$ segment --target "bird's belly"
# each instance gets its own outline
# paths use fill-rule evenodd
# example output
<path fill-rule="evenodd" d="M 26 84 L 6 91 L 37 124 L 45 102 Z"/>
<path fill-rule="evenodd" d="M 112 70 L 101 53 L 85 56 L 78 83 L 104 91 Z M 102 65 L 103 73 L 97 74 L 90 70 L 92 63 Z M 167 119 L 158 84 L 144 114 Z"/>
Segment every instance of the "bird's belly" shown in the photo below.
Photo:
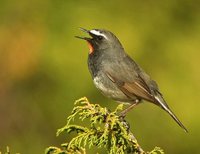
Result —
<path fill-rule="evenodd" d="M 102 93 L 104 95 L 107 97 L 108 97 L 117 101 L 124 102 L 131 102 L 130 98 L 127 97 L 114 83 L 110 80 L 109 80 L 107 76 L 100 76 L 102 77 L 96 76 L 93 80 L 95 85 Z"/>

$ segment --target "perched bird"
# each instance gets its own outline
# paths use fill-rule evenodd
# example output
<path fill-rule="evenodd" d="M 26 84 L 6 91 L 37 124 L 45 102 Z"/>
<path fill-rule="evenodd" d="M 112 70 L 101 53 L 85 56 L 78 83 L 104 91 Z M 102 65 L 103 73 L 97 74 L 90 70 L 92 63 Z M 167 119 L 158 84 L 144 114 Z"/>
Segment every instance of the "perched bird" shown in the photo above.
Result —
<path fill-rule="evenodd" d="M 118 39 L 112 32 L 102 29 L 97 29 L 87 30 L 83 28 L 79 28 L 84 32 L 88 33 L 91 37 L 84 37 L 76 36 L 76 37 L 87 41 L 89 46 L 88 67 L 95 85 L 104 95 L 116 101 L 121 102 L 125 102 L 130 104 L 126 109 L 122 111 L 121 116 L 125 116 L 128 111 L 141 102 L 141 100 L 145 100 L 154 104 L 160 107 L 168 113 L 178 124 L 181 127 L 187 132 L 188 132 L 186 128 L 175 115 L 171 110 L 165 101 L 155 81 L 151 79 L 149 75 L 145 73 L 143 69 L 138 65 L 136 63 L 124 50 L 122 45 Z"/>

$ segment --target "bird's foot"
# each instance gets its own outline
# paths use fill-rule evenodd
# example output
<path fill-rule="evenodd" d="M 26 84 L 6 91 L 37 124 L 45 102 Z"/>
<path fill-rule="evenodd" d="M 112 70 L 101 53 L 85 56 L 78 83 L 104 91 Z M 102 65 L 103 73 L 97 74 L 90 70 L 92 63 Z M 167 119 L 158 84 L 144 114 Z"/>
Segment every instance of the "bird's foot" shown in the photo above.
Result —
<path fill-rule="evenodd" d="M 127 113 L 139 103 L 137 102 L 135 103 L 130 105 L 122 111 L 120 112 L 119 117 L 124 119 Z"/>
<path fill-rule="evenodd" d="M 123 111 L 119 113 L 119 115 L 120 119 L 124 119 L 126 117 L 126 113 L 124 109 Z"/>

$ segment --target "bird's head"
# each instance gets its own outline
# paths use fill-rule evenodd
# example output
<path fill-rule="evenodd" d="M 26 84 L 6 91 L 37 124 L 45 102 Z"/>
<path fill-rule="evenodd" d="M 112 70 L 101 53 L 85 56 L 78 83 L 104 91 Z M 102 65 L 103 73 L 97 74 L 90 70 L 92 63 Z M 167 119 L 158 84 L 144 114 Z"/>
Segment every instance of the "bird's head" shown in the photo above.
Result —
<path fill-rule="evenodd" d="M 122 48 L 122 46 L 118 39 L 112 32 L 102 29 L 97 29 L 87 30 L 83 28 L 80 28 L 81 31 L 82 29 L 82 31 L 87 33 L 91 36 L 89 37 L 84 37 L 76 36 L 74 37 L 79 38 L 87 41 L 89 45 L 90 53 L 92 53 L 97 50 L 102 50 L 106 49 L 113 48 L 117 47 Z"/>

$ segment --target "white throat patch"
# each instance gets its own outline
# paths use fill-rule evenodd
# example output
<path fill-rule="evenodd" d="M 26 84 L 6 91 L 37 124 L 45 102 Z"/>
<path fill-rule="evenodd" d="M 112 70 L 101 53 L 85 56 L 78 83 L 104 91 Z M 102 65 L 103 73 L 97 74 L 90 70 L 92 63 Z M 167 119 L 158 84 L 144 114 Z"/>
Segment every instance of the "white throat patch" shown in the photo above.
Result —
<path fill-rule="evenodd" d="M 98 36 L 102 36 L 106 39 L 108 39 L 107 36 L 103 34 L 96 30 L 90 30 L 90 34 L 91 33 Z"/>

